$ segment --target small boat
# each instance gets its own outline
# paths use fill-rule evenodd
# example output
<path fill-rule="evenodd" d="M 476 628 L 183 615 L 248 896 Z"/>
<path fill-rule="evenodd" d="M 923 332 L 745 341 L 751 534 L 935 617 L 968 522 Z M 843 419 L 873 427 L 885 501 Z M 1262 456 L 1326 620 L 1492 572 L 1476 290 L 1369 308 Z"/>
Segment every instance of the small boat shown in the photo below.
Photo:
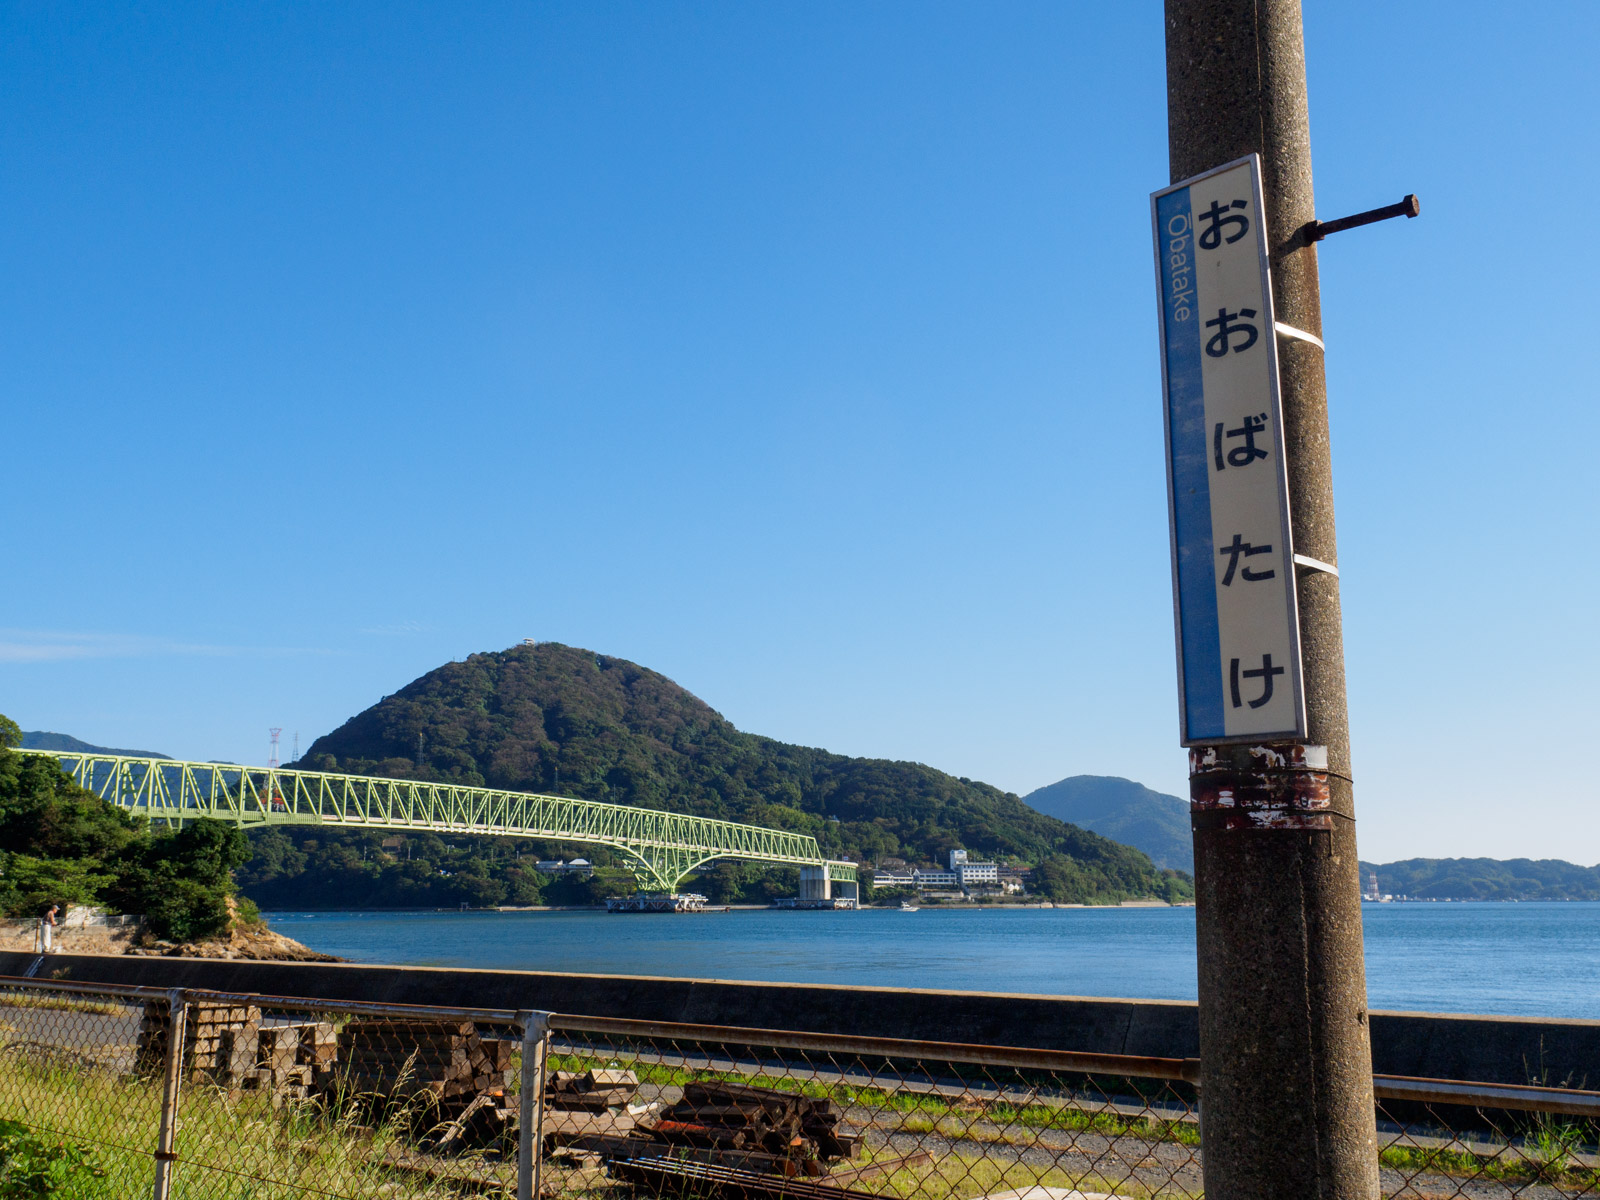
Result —
<path fill-rule="evenodd" d="M 906 912 L 914 912 L 919 911 L 918 906 L 912 904 L 908 901 L 902 900 L 899 906 L 899 911 Z"/>

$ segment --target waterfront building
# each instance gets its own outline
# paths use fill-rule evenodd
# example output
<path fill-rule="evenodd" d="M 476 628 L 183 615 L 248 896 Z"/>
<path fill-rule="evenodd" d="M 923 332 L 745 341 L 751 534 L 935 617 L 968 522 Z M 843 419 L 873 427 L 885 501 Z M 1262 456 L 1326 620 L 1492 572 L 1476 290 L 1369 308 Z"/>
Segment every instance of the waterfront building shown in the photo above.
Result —
<path fill-rule="evenodd" d="M 590 873 L 593 869 L 592 865 L 588 860 L 581 858 L 576 858 L 568 862 L 557 860 L 539 860 L 534 865 L 537 871 L 548 874 L 577 873 Z"/>
<path fill-rule="evenodd" d="M 1008 886 L 1002 883 L 999 864 L 994 862 L 973 862 L 965 849 L 950 850 L 948 869 L 914 868 L 908 871 L 900 870 L 892 871 L 880 870 L 874 873 L 873 887 L 878 888 L 911 887 L 921 892 L 940 890 L 963 893 L 978 888 L 1004 888 L 1006 892 L 1021 891 L 1021 880 L 1014 880 L 1016 886 Z"/>
<path fill-rule="evenodd" d="M 958 886 L 965 890 L 973 886 L 999 886 L 999 864 L 994 862 L 974 862 L 969 859 L 968 852 L 964 849 L 950 850 L 949 857 L 950 872 L 954 875 Z"/>

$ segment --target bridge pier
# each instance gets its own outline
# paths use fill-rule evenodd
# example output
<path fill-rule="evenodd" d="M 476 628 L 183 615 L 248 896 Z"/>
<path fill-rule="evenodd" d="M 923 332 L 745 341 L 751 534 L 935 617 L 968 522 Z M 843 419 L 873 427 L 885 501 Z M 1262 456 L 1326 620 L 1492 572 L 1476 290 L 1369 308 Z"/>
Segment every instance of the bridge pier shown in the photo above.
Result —
<path fill-rule="evenodd" d="M 830 861 L 801 867 L 798 901 L 802 902 L 844 900 L 859 902 L 859 884 L 853 863 Z"/>
<path fill-rule="evenodd" d="M 812 866 L 802 866 L 800 870 L 799 901 L 825 901 L 833 899 L 831 877 L 826 863 Z"/>

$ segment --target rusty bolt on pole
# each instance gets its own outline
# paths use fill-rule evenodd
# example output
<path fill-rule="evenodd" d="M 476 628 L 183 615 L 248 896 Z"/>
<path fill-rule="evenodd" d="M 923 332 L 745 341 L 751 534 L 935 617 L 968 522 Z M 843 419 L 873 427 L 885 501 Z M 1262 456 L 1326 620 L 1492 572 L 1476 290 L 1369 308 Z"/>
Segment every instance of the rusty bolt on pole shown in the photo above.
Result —
<path fill-rule="evenodd" d="M 1306 226 L 1306 237 L 1313 242 L 1322 240 L 1331 234 L 1399 217 L 1414 218 L 1420 215 L 1420 202 L 1416 194 L 1409 194 L 1396 203 L 1330 221 L 1313 220 Z"/>

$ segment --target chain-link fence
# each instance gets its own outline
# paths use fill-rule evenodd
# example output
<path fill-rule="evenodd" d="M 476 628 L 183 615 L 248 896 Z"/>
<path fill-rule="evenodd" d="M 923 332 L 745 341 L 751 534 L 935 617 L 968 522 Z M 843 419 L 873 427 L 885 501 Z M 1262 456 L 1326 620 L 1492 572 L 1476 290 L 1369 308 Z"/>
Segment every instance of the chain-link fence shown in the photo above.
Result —
<path fill-rule="evenodd" d="M 649 1194 L 684 1193 L 824 1200 L 852 1193 L 900 1197 L 1061 1197 L 1074 1190 L 1135 1196 L 1199 1196 L 1201 1189 L 1192 1062 L 737 1029 L 717 1029 L 554 1015 L 544 1139 L 547 1185 L 556 1195 L 589 1193 L 620 1181 Z M 605 1083 L 604 1107 L 589 1098 Z"/>
<path fill-rule="evenodd" d="M 275 1200 L 311 1196 L 416 1198 L 473 1194 L 532 1196 L 532 1137 L 522 1138 L 521 1106 L 536 1094 L 545 1038 L 544 1014 L 386 1005 L 0 980 L 0 1195 Z M 36 1176 L 36 1191 L 7 1192 L 6 1180 Z"/>
<path fill-rule="evenodd" d="M 1376 1083 L 1380 1177 L 1383 1194 L 1408 1200 L 1517 1197 L 1532 1200 L 1600 1196 L 1600 1093 L 1573 1088 L 1512 1086 L 1379 1076 Z"/>
<path fill-rule="evenodd" d="M 0 979 L 0 1195 L 228 1198 L 516 1196 L 523 1200 L 638 1200 L 661 1195 L 753 1200 L 1064 1200 L 1202 1195 L 1197 1062 L 486 1010 L 400 1006 Z M 1571 1088 L 1520 1087 L 1378 1077 L 1379 1155 L 1384 1195 L 1416 1198 L 1576 1197 L 1600 1193 L 1600 1094 Z"/>

